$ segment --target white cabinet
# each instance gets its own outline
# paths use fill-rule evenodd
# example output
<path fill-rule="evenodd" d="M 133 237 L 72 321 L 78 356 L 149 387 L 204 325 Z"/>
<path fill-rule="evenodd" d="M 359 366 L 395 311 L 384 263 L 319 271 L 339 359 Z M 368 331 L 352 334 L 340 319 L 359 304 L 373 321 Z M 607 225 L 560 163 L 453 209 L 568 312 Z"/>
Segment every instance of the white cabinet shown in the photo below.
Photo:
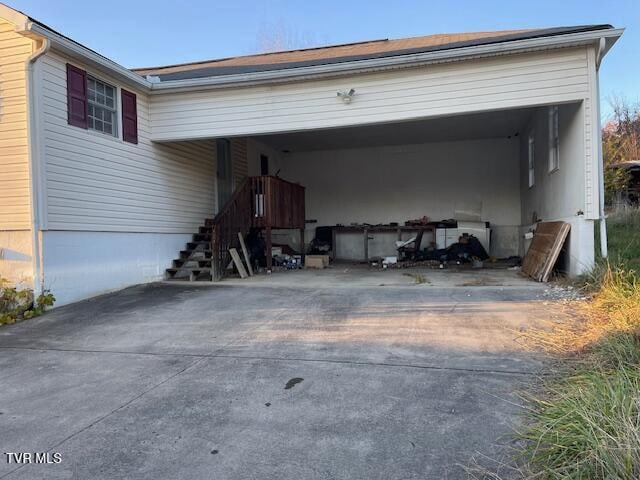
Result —
<path fill-rule="evenodd" d="M 436 228 L 436 248 L 441 249 L 447 248 L 454 243 L 458 241 L 459 236 L 457 228 Z"/>
<path fill-rule="evenodd" d="M 435 236 L 436 238 L 436 248 L 441 249 L 447 248 L 458 241 L 459 237 L 466 233 L 466 234 L 473 235 L 479 240 L 488 254 L 490 254 L 490 228 L 488 228 L 484 222 L 464 222 L 460 221 L 457 228 L 437 228 Z"/>

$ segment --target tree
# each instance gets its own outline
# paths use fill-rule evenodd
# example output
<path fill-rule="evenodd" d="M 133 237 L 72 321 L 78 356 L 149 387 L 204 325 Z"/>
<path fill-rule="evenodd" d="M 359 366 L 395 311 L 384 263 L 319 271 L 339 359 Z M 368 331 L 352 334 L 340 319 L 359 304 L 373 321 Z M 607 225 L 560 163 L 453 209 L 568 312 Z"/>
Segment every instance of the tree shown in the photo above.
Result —
<path fill-rule="evenodd" d="M 309 32 L 302 32 L 289 27 L 282 21 L 271 23 L 266 23 L 261 26 L 258 32 L 255 50 L 260 53 L 267 53 L 308 48 L 317 46 L 328 43 L 325 39 L 318 39 L 316 35 Z"/>
<path fill-rule="evenodd" d="M 640 160 L 640 104 L 631 102 L 624 98 L 616 97 L 611 100 L 613 112 L 612 119 L 604 125 L 602 132 L 603 156 L 605 170 L 604 175 L 606 202 L 610 204 L 618 193 L 626 187 L 629 179 L 625 169 L 615 167 L 623 162 L 636 160 Z"/>

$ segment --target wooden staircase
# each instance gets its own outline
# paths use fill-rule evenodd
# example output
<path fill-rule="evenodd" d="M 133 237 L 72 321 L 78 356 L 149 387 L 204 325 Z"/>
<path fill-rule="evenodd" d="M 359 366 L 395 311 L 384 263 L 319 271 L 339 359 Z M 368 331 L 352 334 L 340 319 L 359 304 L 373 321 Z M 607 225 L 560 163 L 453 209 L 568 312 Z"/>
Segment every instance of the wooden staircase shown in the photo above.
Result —
<path fill-rule="evenodd" d="M 166 279 L 197 281 L 214 281 L 222 279 L 227 274 L 227 266 L 231 263 L 230 248 L 240 249 L 238 232 L 245 236 L 252 228 L 265 231 L 267 268 L 271 268 L 271 229 L 300 229 L 301 243 L 304 244 L 304 187 L 272 176 L 260 176 L 246 178 L 214 218 L 205 220 L 205 223 L 187 244 L 186 249 L 181 251 L 179 258 L 175 259 L 171 268 L 166 269 Z"/>
<path fill-rule="evenodd" d="M 213 257 L 211 247 L 211 227 L 206 224 L 211 223 L 213 219 L 207 219 L 204 226 L 199 226 L 199 233 L 193 234 L 193 240 L 187 243 L 185 250 L 180 251 L 179 258 L 173 260 L 172 268 L 166 269 L 166 278 L 169 279 L 195 281 L 212 281 L 212 263 Z"/>

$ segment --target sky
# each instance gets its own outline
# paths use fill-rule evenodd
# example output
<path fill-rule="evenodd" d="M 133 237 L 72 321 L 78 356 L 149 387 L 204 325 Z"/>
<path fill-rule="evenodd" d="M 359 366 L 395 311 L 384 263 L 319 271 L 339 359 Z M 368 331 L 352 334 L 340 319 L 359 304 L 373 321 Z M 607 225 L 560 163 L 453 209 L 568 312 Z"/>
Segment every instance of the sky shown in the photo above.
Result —
<path fill-rule="evenodd" d="M 251 0 L 207 1 L 121 0 L 87 3 L 76 0 L 1 0 L 69 37 L 127 67 L 153 66 L 249 54 L 282 46 L 293 48 L 345 43 L 384 38 L 398 38 L 442 33 L 595 24 L 607 24 L 626 28 L 625 33 L 603 61 L 600 74 L 603 117 L 610 115 L 610 100 L 615 97 L 623 97 L 633 102 L 640 100 L 640 0 L 391 0 L 380 1 L 352 0 L 333 1 Z"/>

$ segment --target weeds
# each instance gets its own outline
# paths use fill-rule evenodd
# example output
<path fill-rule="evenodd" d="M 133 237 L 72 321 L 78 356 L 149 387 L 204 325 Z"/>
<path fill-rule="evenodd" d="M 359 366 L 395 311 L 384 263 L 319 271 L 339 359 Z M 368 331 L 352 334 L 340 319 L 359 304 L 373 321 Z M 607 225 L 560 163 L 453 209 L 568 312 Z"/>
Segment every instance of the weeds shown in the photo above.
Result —
<path fill-rule="evenodd" d="M 23 290 L 19 290 L 9 285 L 8 281 L 0 277 L 0 325 L 5 324 L 11 324 L 24 319 L 32 318 L 41 314 L 46 310 L 46 308 L 53 305 L 55 298 L 49 291 L 45 291 L 35 299 L 32 291 L 27 289 Z"/>
<path fill-rule="evenodd" d="M 544 395 L 532 398 L 527 427 L 518 435 L 528 442 L 522 453 L 530 473 L 524 477 L 556 479 L 640 479 L 640 282 L 634 270 L 607 264 L 602 267 L 598 283 L 599 289 L 582 313 L 583 320 L 575 326 L 557 325 L 548 332 L 539 333 L 536 339 L 542 347 L 564 356 L 562 366 L 543 382 Z"/>
<path fill-rule="evenodd" d="M 413 278 L 415 284 L 420 284 L 429 283 L 426 277 L 423 275 L 419 273 L 403 273 L 403 275 Z"/>

